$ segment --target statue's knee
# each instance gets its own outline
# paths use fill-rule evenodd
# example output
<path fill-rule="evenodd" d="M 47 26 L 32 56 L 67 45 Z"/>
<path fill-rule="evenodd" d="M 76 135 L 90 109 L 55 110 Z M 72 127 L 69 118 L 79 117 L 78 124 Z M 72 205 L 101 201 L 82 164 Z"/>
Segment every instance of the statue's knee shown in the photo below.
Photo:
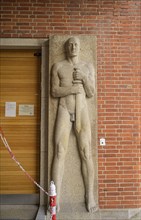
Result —
<path fill-rule="evenodd" d="M 64 147 L 62 145 L 58 144 L 57 147 L 57 153 L 56 151 L 58 159 L 64 159 L 65 157 L 65 153 L 66 155 Z"/>
<path fill-rule="evenodd" d="M 85 149 L 81 150 L 81 155 L 82 159 L 86 161 L 89 160 L 90 160 L 90 154 L 89 150 Z"/>

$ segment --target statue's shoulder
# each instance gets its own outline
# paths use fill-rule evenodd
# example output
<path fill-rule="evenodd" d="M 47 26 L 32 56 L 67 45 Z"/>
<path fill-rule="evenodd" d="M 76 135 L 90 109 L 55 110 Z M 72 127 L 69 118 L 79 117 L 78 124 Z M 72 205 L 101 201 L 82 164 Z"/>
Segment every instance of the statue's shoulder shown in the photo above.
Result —
<path fill-rule="evenodd" d="M 57 62 L 53 64 L 53 69 L 58 69 L 63 66 L 66 62 L 66 60 L 62 60 L 62 61 Z"/>
<path fill-rule="evenodd" d="M 89 62 L 85 61 L 82 60 L 80 63 L 81 66 L 85 66 L 89 67 L 93 66 L 93 64 Z"/>

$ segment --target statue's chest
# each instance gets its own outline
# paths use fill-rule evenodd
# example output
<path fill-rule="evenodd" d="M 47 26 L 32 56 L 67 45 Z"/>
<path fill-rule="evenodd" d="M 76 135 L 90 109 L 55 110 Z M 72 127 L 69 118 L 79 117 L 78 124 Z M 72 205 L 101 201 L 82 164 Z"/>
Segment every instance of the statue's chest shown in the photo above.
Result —
<path fill-rule="evenodd" d="M 61 81 L 65 81 L 63 80 L 68 81 L 72 81 L 73 80 L 73 76 L 74 68 L 72 65 L 68 65 L 66 64 L 61 67 L 60 68 L 58 72 L 59 76 L 59 78 Z"/>

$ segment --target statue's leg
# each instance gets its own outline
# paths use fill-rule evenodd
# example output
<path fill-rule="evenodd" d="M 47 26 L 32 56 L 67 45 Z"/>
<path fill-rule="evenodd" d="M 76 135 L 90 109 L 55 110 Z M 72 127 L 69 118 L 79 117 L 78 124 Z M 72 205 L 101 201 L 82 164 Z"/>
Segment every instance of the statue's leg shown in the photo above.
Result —
<path fill-rule="evenodd" d="M 52 173 L 53 181 L 55 182 L 57 193 L 57 210 L 59 213 L 60 207 L 60 199 L 61 187 L 64 171 L 64 165 L 66 153 L 68 148 L 68 144 L 70 132 L 72 125 L 72 124 L 70 121 L 70 116 L 68 112 L 62 107 L 59 107 L 59 109 L 57 117 L 55 137 L 55 153 L 54 157 Z"/>
<path fill-rule="evenodd" d="M 79 133 L 76 132 L 78 144 L 78 146 L 80 153 L 82 164 L 82 172 L 84 180 L 86 201 L 86 207 L 89 212 L 93 212 L 96 211 L 97 208 L 94 197 L 94 168 L 92 156 L 91 147 L 91 132 L 90 123 L 88 115 L 87 109 L 82 109 L 81 114 L 81 129 Z"/>

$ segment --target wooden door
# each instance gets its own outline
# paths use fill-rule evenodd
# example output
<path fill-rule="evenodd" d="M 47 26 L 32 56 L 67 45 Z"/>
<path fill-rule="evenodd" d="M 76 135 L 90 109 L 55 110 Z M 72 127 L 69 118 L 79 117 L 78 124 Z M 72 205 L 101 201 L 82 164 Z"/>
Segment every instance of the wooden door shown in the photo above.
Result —
<path fill-rule="evenodd" d="M 41 67 L 40 60 L 40 56 L 36 56 L 37 50 L 1 50 L 0 55 L 0 121 L 0 125 L 4 132 L 6 138 L 16 158 L 34 179 L 39 183 L 39 163 L 40 141 L 40 71 Z M 23 172 L 11 158 L 8 152 L 0 139 L 0 194 L 30 194 L 37 193 L 38 191 L 37 187 L 31 182 Z M 15 117 L 10 111 L 10 103 L 14 103 L 16 106 Z"/>

